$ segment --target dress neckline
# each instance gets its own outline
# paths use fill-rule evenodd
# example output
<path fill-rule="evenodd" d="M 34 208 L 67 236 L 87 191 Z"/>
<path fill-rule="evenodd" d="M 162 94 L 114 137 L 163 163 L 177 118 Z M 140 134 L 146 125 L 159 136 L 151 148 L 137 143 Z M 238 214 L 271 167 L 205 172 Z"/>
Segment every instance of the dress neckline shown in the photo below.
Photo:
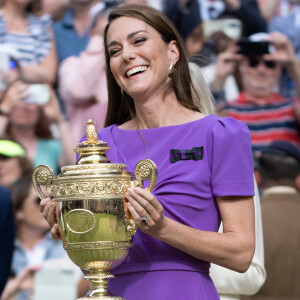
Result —
<path fill-rule="evenodd" d="M 206 119 L 212 116 L 216 116 L 214 114 L 210 114 L 196 120 L 180 124 L 164 126 L 160 127 L 149 128 L 145 129 L 140 129 L 141 132 L 146 132 L 163 129 L 170 129 L 183 127 L 195 124 L 195 123 L 202 122 L 202 120 Z M 137 129 L 125 129 L 118 127 L 120 126 L 116 124 L 114 125 L 113 125 L 116 129 L 125 132 L 135 132 L 139 130 Z"/>

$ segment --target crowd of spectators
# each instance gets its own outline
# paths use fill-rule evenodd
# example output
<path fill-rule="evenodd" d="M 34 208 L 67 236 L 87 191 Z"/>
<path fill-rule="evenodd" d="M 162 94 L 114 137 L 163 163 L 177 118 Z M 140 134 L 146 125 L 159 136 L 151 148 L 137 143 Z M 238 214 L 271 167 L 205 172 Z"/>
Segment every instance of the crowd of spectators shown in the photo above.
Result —
<path fill-rule="evenodd" d="M 248 271 L 244 275 L 212 265 L 211 274 L 222 299 L 300 299 L 300 291 L 297 281 L 300 265 L 298 250 L 300 229 L 297 217 L 300 211 L 300 47 L 300 0 L 78 0 L 0 0 L 0 209 L 0 229 L 2 234 L 0 241 L 0 300 L 30 300 L 35 291 L 34 278 L 40 269 L 49 265 L 44 263 L 51 258 L 58 269 L 67 268 L 75 274 L 74 289 L 79 296 L 84 296 L 90 287 L 82 278 L 82 273 L 68 260 L 60 242 L 54 241 L 49 236 L 49 228 L 38 211 L 37 198 L 30 184 L 32 172 L 37 165 L 44 164 L 51 166 L 55 173 L 59 175 L 61 166 L 76 163 L 73 149 L 84 133 L 85 128 L 84 121 L 95 119 L 97 130 L 103 129 L 107 106 L 107 96 L 103 34 L 109 10 L 116 5 L 136 3 L 152 6 L 162 11 L 173 21 L 184 41 L 190 64 L 194 87 L 203 97 L 203 112 L 233 117 L 247 123 L 251 134 L 255 167 L 254 173 L 258 186 L 255 200 L 256 218 L 256 253 Z M 201 93 L 201 87 L 197 84 L 199 76 L 203 76 L 212 94 Z"/>

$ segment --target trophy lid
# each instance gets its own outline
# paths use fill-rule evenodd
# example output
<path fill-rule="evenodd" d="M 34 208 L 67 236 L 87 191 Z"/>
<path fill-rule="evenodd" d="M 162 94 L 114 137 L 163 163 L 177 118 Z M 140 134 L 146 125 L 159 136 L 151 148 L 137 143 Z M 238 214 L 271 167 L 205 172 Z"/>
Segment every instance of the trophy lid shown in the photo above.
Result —
<path fill-rule="evenodd" d="M 106 151 L 111 149 L 111 147 L 107 146 L 107 143 L 103 141 L 97 139 L 97 132 L 94 125 L 96 122 L 90 119 L 84 124 L 87 124 L 86 132 L 86 136 L 87 140 L 80 143 L 74 150 L 75 152 L 79 154 L 79 159 L 77 165 L 89 164 L 108 163 L 110 162 L 106 155 Z"/>
<path fill-rule="evenodd" d="M 94 125 L 95 121 L 87 120 L 86 136 L 87 140 L 80 143 L 74 150 L 79 156 L 78 162 L 74 165 L 63 166 L 59 175 L 55 176 L 54 172 L 49 166 L 43 165 L 38 166 L 34 171 L 33 176 L 34 187 L 41 199 L 45 198 L 40 189 L 40 185 L 45 185 L 48 193 L 58 201 L 113 199 L 124 199 L 127 188 L 131 186 L 143 186 L 143 180 L 150 180 L 149 190 L 153 189 L 157 176 L 157 168 L 154 162 L 150 160 L 142 160 L 138 162 L 133 173 L 126 171 L 126 164 L 118 163 L 111 163 L 106 155 L 107 150 L 111 149 L 106 142 L 97 139 L 97 132 Z"/>
<path fill-rule="evenodd" d="M 97 138 L 98 137 L 96 129 L 94 125 L 96 122 L 90 119 L 84 124 L 87 124 L 86 133 L 86 141 L 81 142 L 74 150 L 79 156 L 78 162 L 74 165 L 63 166 L 61 169 L 61 174 L 56 178 L 58 179 L 64 177 L 65 179 L 71 176 L 73 178 L 80 176 L 87 176 L 91 175 L 96 176 L 103 176 L 109 174 L 121 174 L 129 176 L 125 170 L 127 166 L 125 164 L 115 163 L 110 163 L 110 162 L 105 153 L 112 148 L 107 145 L 107 143 Z"/>

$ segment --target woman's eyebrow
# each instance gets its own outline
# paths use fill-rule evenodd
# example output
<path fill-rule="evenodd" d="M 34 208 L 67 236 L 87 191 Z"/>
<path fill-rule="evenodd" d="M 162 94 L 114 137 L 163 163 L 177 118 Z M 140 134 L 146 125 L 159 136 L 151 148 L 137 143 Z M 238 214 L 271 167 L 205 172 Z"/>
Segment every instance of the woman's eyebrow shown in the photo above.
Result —
<path fill-rule="evenodd" d="M 131 33 L 127 36 L 127 39 L 130 39 L 135 35 L 141 32 L 149 33 L 145 30 L 138 30 L 140 31 L 136 31 Z"/>
<path fill-rule="evenodd" d="M 127 39 L 130 39 L 137 34 L 142 32 L 149 33 L 145 30 L 139 30 L 134 32 L 133 32 L 127 35 Z M 117 41 L 112 41 L 112 43 L 111 41 L 107 47 L 108 48 L 114 45 L 119 44 Z"/>

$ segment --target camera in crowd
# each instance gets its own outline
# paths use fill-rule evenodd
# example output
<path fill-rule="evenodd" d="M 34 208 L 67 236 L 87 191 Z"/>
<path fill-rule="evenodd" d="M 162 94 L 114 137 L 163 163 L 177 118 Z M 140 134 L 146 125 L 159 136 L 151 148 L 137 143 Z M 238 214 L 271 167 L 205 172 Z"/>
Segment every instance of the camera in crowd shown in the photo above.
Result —
<path fill-rule="evenodd" d="M 239 40 L 237 44 L 238 45 L 240 49 L 237 53 L 242 54 L 246 56 L 262 56 L 265 54 L 271 53 L 270 52 L 270 43 L 266 41 L 253 41 L 247 38 L 246 38 Z"/>
<path fill-rule="evenodd" d="M 24 100 L 25 103 L 29 103 L 34 104 L 43 105 L 48 103 L 50 99 L 50 89 L 48 85 L 44 84 L 30 84 L 27 90 L 29 95 Z"/>

